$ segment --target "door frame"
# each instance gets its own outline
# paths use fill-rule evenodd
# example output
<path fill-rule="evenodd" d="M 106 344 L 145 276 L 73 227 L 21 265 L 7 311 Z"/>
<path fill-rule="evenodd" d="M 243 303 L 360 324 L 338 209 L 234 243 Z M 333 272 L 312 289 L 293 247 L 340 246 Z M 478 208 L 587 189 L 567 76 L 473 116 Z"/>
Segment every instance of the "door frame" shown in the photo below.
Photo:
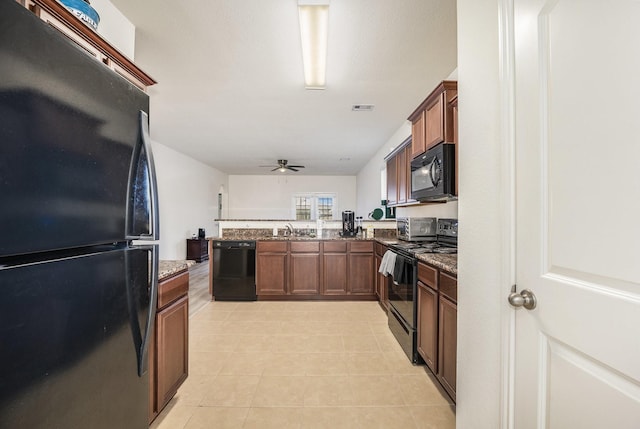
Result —
<path fill-rule="evenodd" d="M 503 225 L 502 230 L 502 252 L 500 256 L 502 273 L 501 291 L 504 297 L 501 316 L 502 336 L 501 353 L 502 359 L 501 370 L 500 421 L 502 429 L 514 429 L 515 423 L 514 409 L 515 403 L 514 393 L 515 389 L 515 348 L 516 310 L 507 303 L 507 298 L 513 285 L 520 289 L 517 284 L 516 245 L 516 147 L 515 124 L 515 65 L 514 0 L 498 0 L 498 23 L 500 102 L 499 118 L 500 128 L 500 161 L 501 193 L 503 197 L 500 201 Z"/>

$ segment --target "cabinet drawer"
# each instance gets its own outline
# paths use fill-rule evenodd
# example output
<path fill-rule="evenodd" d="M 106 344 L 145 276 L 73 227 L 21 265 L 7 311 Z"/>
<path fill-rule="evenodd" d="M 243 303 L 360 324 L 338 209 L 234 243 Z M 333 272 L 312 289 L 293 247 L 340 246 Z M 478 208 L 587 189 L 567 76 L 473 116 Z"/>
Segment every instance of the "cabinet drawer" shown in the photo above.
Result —
<path fill-rule="evenodd" d="M 455 303 L 457 302 L 457 279 L 445 273 L 441 272 L 439 276 L 439 281 L 440 293 L 445 296 L 451 300 Z"/>
<path fill-rule="evenodd" d="M 374 242 L 372 241 L 354 241 L 349 243 L 350 245 L 350 252 L 355 253 L 362 253 L 373 252 L 373 248 Z"/>
<path fill-rule="evenodd" d="M 189 283 L 189 275 L 188 271 L 184 271 L 184 272 L 162 281 L 159 283 L 158 292 L 158 299 L 157 308 L 159 309 L 167 305 L 188 293 Z"/>
<path fill-rule="evenodd" d="M 290 241 L 290 251 L 293 253 L 299 252 L 314 253 L 318 253 L 320 249 L 320 243 L 316 241 Z"/>
<path fill-rule="evenodd" d="M 323 242 L 323 251 L 326 253 L 332 252 L 335 253 L 346 253 L 347 249 L 347 245 L 346 241 L 327 241 Z"/>
<path fill-rule="evenodd" d="M 422 263 L 418 263 L 418 279 L 426 285 L 430 287 L 435 290 L 438 290 L 438 286 L 437 279 L 438 271 L 434 268 Z"/>
<path fill-rule="evenodd" d="M 285 241 L 257 241 L 257 252 L 287 252 L 287 247 L 288 243 Z"/>

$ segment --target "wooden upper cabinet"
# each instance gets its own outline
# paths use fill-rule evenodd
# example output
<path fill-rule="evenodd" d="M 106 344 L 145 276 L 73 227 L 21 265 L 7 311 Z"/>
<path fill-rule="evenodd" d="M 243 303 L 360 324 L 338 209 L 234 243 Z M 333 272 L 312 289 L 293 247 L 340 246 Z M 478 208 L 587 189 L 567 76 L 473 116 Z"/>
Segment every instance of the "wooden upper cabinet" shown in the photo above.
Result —
<path fill-rule="evenodd" d="M 398 201 L 398 177 L 397 160 L 395 155 L 387 160 L 386 168 L 387 182 L 387 206 L 396 205 Z"/>
<path fill-rule="evenodd" d="M 80 21 L 76 16 L 55 0 L 18 0 L 19 3 L 34 13 L 42 20 L 60 32 L 90 55 L 143 91 L 148 87 L 157 83 L 154 79 L 141 69 L 92 29 Z"/>
<path fill-rule="evenodd" d="M 406 193 L 406 203 L 414 203 L 417 201 L 412 198 L 411 194 L 412 190 L 411 167 L 412 156 L 411 155 L 412 148 L 412 144 L 409 144 L 406 148 L 406 158 L 405 163 L 406 167 L 405 171 Z"/>
<path fill-rule="evenodd" d="M 412 123 L 412 132 L 411 159 L 412 159 L 420 155 L 426 151 L 425 134 L 425 112 L 421 110 Z"/>
<path fill-rule="evenodd" d="M 397 189 L 397 203 L 402 204 L 407 202 L 407 193 L 408 189 L 407 184 L 407 157 L 410 150 L 410 146 L 408 146 L 403 149 L 396 155 L 397 169 L 398 184 Z"/>
<path fill-rule="evenodd" d="M 430 104 L 426 106 L 425 113 L 425 147 L 428 148 L 432 147 L 441 142 L 445 141 L 444 110 L 444 94 L 440 94 L 434 98 Z"/>
<path fill-rule="evenodd" d="M 412 159 L 423 153 L 430 148 L 442 142 L 453 142 L 454 135 L 453 108 L 450 103 L 453 98 L 457 96 L 457 81 L 442 81 L 432 92 L 408 118 L 412 123 L 412 134 L 413 138 L 412 149 Z"/>
<path fill-rule="evenodd" d="M 387 167 L 387 206 L 403 205 L 415 201 L 411 199 L 411 173 L 410 166 L 412 158 L 411 155 L 411 137 L 409 137 L 389 155 L 385 159 Z"/>

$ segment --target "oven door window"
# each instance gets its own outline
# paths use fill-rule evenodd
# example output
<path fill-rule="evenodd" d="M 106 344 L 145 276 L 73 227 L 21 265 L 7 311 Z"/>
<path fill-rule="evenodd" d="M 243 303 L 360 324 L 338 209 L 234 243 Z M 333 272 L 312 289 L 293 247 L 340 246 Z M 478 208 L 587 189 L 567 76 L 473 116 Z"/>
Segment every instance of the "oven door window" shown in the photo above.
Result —
<path fill-rule="evenodd" d="M 399 278 L 394 278 L 388 291 L 390 303 L 404 320 L 408 326 L 413 327 L 414 311 L 414 274 L 413 265 L 411 261 L 397 254 L 396 264 L 402 259 L 404 267 Z"/>

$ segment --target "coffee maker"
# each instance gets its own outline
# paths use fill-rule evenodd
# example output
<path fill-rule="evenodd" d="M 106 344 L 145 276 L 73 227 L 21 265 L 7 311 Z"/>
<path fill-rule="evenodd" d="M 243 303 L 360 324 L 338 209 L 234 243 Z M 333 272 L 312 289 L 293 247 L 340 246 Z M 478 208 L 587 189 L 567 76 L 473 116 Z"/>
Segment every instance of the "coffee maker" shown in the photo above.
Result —
<path fill-rule="evenodd" d="M 357 233 L 356 229 L 355 220 L 355 215 L 353 211 L 342 211 L 342 231 L 340 235 L 343 237 L 355 237 Z"/>

